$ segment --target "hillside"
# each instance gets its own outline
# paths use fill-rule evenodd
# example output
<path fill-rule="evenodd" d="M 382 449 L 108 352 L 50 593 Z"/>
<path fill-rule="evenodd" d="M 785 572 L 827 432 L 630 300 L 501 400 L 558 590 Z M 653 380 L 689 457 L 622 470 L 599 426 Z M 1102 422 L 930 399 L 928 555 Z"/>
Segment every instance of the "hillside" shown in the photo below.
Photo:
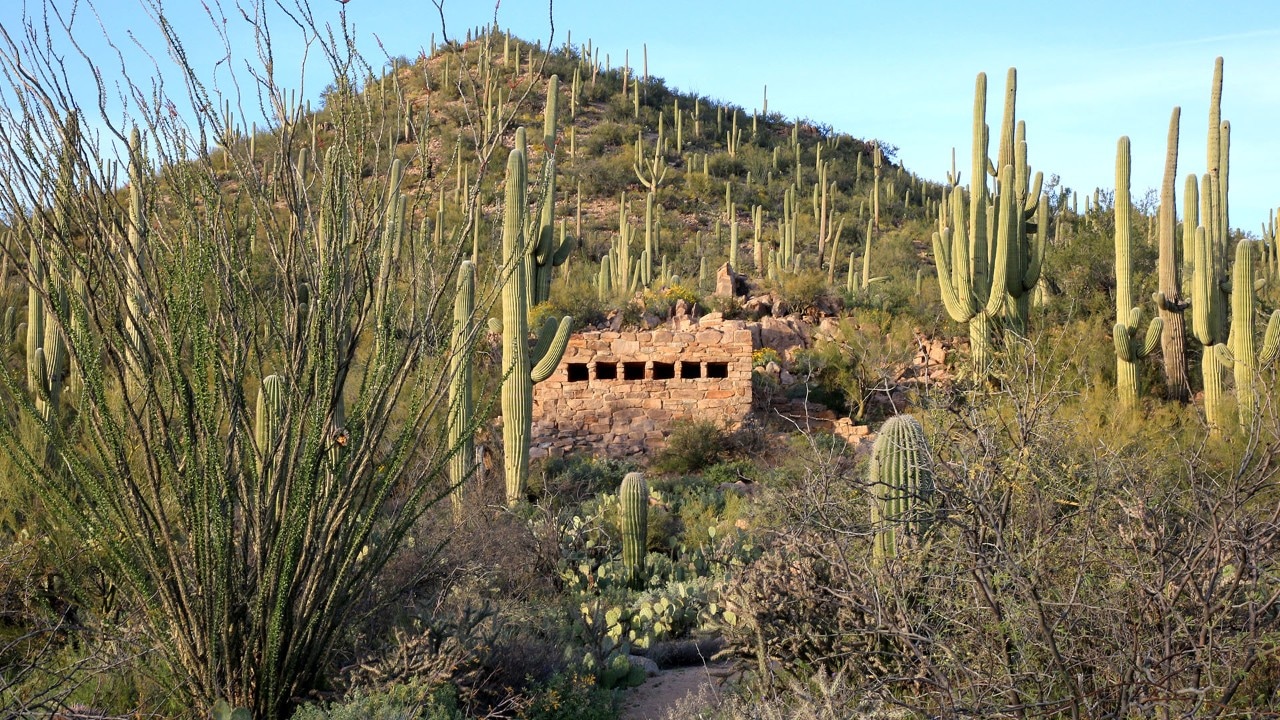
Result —
<path fill-rule="evenodd" d="M 193 82 L 193 122 L 174 111 L 113 132 L 133 139 L 125 167 L 106 167 L 100 136 L 81 129 L 88 102 L 50 92 L 50 103 L 6 106 L 25 134 L 3 148 L 5 338 L 0 616 L 0 704 L 13 716 L 618 718 L 629 688 L 672 669 L 706 664 L 732 682 L 672 718 L 1255 716 L 1280 702 L 1276 484 L 1277 245 L 1227 231 L 1229 130 L 1210 143 L 1210 170 L 1177 197 L 1171 172 L 1158 206 L 1133 206 L 1126 138 L 1117 146 L 1117 193 L 1079 200 L 1031 167 L 1012 92 L 989 114 L 983 75 L 972 127 L 937 129 L 978 150 L 942 183 L 903 171 L 891 144 L 675 91 L 662 79 L 599 65 L 594 47 L 541 48 L 499 32 L 479 32 L 375 73 L 347 61 L 313 112 L 270 84 L 277 117 L 263 130 Z M 601 399 L 633 358 L 609 358 L 609 378 L 583 348 L 607 339 L 654 344 L 685 333 L 687 353 L 638 363 L 636 382 L 721 380 L 749 385 L 750 408 L 726 423 L 702 410 L 637 432 L 655 441 L 643 450 L 550 453 L 535 446 L 537 387 L 575 380 Z M 692 344 L 702 335 L 738 349 L 742 370 Z M 727 291 L 716 282 L 725 263 L 743 277 Z M 660 408 L 675 395 L 655 384 L 646 398 Z"/>

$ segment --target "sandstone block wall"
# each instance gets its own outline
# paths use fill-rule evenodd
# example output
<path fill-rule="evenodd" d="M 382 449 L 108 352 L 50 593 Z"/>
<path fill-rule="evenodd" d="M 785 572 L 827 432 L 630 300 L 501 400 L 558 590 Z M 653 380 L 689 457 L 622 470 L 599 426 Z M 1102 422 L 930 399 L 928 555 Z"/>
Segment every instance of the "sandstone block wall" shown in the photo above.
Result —
<path fill-rule="evenodd" d="M 751 410 L 753 333 L 742 321 L 725 321 L 712 325 L 676 330 L 659 329 L 641 332 L 592 331 L 573 336 L 557 369 L 547 380 L 534 386 L 532 456 L 560 455 L 571 452 L 591 452 L 620 456 L 660 449 L 674 422 L 683 419 L 711 420 L 737 426 Z"/>

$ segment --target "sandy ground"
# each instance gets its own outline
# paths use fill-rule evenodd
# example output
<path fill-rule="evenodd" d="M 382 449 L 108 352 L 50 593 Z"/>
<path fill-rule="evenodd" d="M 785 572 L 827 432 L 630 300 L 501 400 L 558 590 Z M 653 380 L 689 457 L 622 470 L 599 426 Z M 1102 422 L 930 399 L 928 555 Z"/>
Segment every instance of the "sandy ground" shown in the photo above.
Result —
<path fill-rule="evenodd" d="M 686 703 L 678 720 L 697 718 L 696 709 L 710 708 L 716 704 L 723 685 L 735 669 L 730 662 L 718 662 L 702 666 L 683 667 L 666 670 L 655 676 L 647 679 L 644 684 L 626 691 L 622 700 L 621 720 L 667 720 L 670 711 L 689 696 L 695 696 L 696 702 Z"/>

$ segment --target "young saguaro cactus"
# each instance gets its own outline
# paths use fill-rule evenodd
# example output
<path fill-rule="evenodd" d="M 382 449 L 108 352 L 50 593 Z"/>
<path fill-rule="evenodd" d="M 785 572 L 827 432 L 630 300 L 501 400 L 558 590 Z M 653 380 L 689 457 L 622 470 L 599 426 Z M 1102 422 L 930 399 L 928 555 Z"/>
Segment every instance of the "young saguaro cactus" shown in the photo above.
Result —
<path fill-rule="evenodd" d="M 647 543 L 647 515 L 649 500 L 649 488 L 643 473 L 631 472 L 624 477 L 619 490 L 620 510 L 620 523 L 623 553 L 623 564 L 628 576 L 628 582 L 634 586 L 642 585 L 644 581 L 644 565 Z"/>
<path fill-rule="evenodd" d="M 917 419 L 909 415 L 898 415 L 888 419 L 883 425 L 873 445 L 870 463 L 870 478 L 873 497 L 871 521 L 874 532 L 873 558 L 877 561 L 896 556 L 901 534 L 920 538 L 930 526 L 929 510 L 934 490 L 931 453 L 923 428 Z"/>
<path fill-rule="evenodd" d="M 1272 312 L 1265 332 L 1263 346 L 1260 353 L 1256 349 L 1254 319 L 1256 311 L 1254 257 L 1253 251 L 1254 241 L 1242 240 L 1236 246 L 1231 286 L 1231 329 L 1226 343 L 1215 346 L 1215 357 L 1224 367 L 1233 370 L 1240 423 L 1245 428 L 1251 427 L 1256 413 L 1257 395 L 1255 376 L 1257 369 L 1274 361 L 1280 348 L 1280 309 Z"/>
<path fill-rule="evenodd" d="M 1138 401 L 1137 361 L 1151 353 L 1159 342 L 1163 323 L 1159 317 L 1153 318 L 1142 341 L 1138 342 L 1137 335 L 1142 317 L 1141 309 L 1132 305 L 1132 279 L 1130 174 L 1131 158 L 1129 137 L 1124 136 L 1119 139 L 1117 147 L 1115 207 L 1116 299 L 1117 322 L 1112 330 L 1117 360 L 1117 391 L 1122 407 L 1135 407 Z"/>
<path fill-rule="evenodd" d="M 515 505 L 523 498 L 528 479 L 528 466 L 532 427 L 532 386 L 551 375 L 564 353 L 572 323 L 571 318 L 549 319 L 540 332 L 536 346 L 531 351 L 529 347 L 527 276 L 524 271 L 526 199 L 527 166 L 524 151 L 524 128 L 519 128 L 515 146 L 508 158 L 504 206 L 504 220 L 502 240 L 506 281 L 502 288 L 503 380 L 501 396 L 505 455 L 506 499 L 509 505 Z"/>
<path fill-rule="evenodd" d="M 266 480 L 263 476 L 265 471 L 273 465 L 268 461 L 275 452 L 280 439 L 285 410 L 285 399 L 284 395 L 285 381 L 281 376 L 273 374 L 263 378 L 257 398 L 255 418 L 255 442 L 259 455 L 257 465 L 260 486 L 266 486 Z"/>

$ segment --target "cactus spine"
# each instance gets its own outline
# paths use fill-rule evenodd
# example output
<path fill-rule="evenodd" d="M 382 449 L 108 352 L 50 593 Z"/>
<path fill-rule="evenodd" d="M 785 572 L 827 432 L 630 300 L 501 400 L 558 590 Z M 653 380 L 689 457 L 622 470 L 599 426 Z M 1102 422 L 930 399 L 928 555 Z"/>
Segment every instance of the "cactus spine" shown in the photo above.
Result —
<path fill-rule="evenodd" d="M 473 420 L 471 347 L 472 321 L 475 303 L 475 270 L 472 262 L 464 260 L 459 268 L 450 351 L 448 441 L 452 453 L 449 464 L 449 477 L 454 519 L 459 520 L 465 507 L 464 484 L 473 470 L 474 462 Z"/>
<path fill-rule="evenodd" d="M 620 511 L 620 521 L 623 555 L 623 563 L 630 585 L 639 586 L 644 582 L 644 564 L 647 542 L 647 515 L 649 495 L 648 485 L 643 474 L 638 472 L 631 472 L 625 476 L 619 489 Z"/>
<path fill-rule="evenodd" d="M 926 533 L 930 525 L 928 507 L 931 502 L 934 489 L 931 454 L 921 423 L 909 414 L 890 417 L 883 425 L 873 445 L 870 463 L 870 480 L 873 497 L 871 521 L 874 532 L 873 558 L 878 561 L 897 555 L 901 532 L 906 536 L 921 537 Z"/>
<path fill-rule="evenodd" d="M 502 239 L 506 280 L 502 290 L 503 381 L 501 398 L 505 455 L 506 497 L 508 504 L 514 505 L 523 497 L 527 484 L 532 415 L 532 386 L 550 376 L 562 356 L 568 341 L 571 319 L 565 316 L 558 323 L 550 318 L 539 334 L 537 345 L 531 353 L 528 342 L 528 291 L 523 261 L 529 249 L 524 237 L 526 207 L 526 167 L 524 133 L 523 127 L 517 131 L 516 147 L 509 154 L 505 186 L 504 221 Z"/>
<path fill-rule="evenodd" d="M 1117 321 L 1112 331 L 1117 359 L 1117 391 L 1122 407 L 1135 407 L 1139 397 L 1136 362 L 1154 350 L 1160 338 L 1162 322 L 1159 317 L 1153 318 L 1142 341 L 1138 341 L 1137 336 L 1142 317 L 1141 309 L 1132 305 L 1132 280 L 1130 174 L 1131 159 L 1129 138 L 1125 136 L 1119 139 L 1117 147 L 1115 206 L 1116 298 Z"/>

